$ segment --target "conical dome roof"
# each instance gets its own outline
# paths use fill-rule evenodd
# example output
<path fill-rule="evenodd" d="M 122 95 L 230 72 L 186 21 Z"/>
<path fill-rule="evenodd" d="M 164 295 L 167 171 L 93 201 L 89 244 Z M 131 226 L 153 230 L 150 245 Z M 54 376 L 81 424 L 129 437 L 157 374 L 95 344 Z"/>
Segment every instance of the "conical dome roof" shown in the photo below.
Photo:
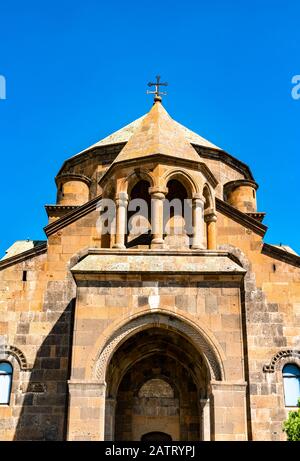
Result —
<path fill-rule="evenodd" d="M 157 120 L 169 118 L 172 123 L 172 129 L 174 132 L 181 132 L 182 135 L 188 143 L 216 150 L 223 150 L 212 143 L 171 118 L 161 104 L 158 101 L 152 108 L 149 113 L 139 118 L 122 128 L 95 143 L 77 154 L 78 155 L 98 147 L 107 146 L 120 143 L 128 143 L 135 133 L 139 131 L 146 118 L 150 122 L 149 117 L 153 122 L 155 117 L 154 115 L 157 110 Z"/>
<path fill-rule="evenodd" d="M 148 157 L 152 155 L 159 154 L 165 155 L 169 157 L 174 157 L 187 160 L 199 161 L 199 155 L 186 138 L 180 125 L 172 119 L 162 105 L 160 101 L 156 101 L 147 115 L 143 119 L 119 154 L 114 161 L 114 164 L 122 161 Z"/>

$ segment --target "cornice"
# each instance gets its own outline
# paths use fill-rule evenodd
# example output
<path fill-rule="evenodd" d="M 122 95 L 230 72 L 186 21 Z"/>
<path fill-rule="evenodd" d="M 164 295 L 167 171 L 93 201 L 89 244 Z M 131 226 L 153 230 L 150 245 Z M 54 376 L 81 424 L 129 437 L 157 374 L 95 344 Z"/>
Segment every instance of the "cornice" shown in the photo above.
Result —
<path fill-rule="evenodd" d="M 247 186 L 251 187 L 256 190 L 257 190 L 259 186 L 258 185 L 255 181 L 247 179 L 238 179 L 240 180 L 236 180 L 230 181 L 224 184 L 223 189 L 225 194 L 227 194 L 237 188 L 243 186 Z"/>
<path fill-rule="evenodd" d="M 47 225 L 44 229 L 47 236 L 48 237 L 55 233 L 61 229 L 72 223 L 91 212 L 96 210 L 98 203 L 102 196 L 98 196 L 93 199 L 81 206 L 80 206 L 66 214 L 62 217 Z"/>
<path fill-rule="evenodd" d="M 152 272 L 168 274 L 185 274 L 187 273 L 194 274 L 198 273 L 204 276 L 210 276 L 215 278 L 221 275 L 224 276 L 236 277 L 236 281 L 241 279 L 245 275 L 246 271 L 230 252 L 220 250 L 175 250 L 127 249 L 123 250 L 111 249 L 89 248 L 76 264 L 72 267 L 71 271 L 76 279 L 88 280 L 93 275 L 97 276 L 101 273 L 110 273 L 114 274 L 127 273 L 147 274 Z M 162 257 L 167 264 L 164 268 L 157 264 L 157 259 Z M 173 259 L 177 260 L 178 267 Z M 182 267 L 181 260 L 185 261 Z M 133 254 L 136 258 L 132 260 Z M 228 260 L 230 260 L 232 265 L 230 265 Z"/>
<path fill-rule="evenodd" d="M 206 177 L 213 188 L 214 188 L 218 185 L 218 181 L 209 168 L 206 164 L 199 159 L 199 162 L 182 158 L 182 159 L 165 155 L 163 154 L 158 153 L 149 155 L 133 159 L 125 160 L 119 162 L 111 165 L 101 178 L 98 184 L 103 184 L 107 179 L 110 173 L 116 169 L 124 166 L 129 167 L 134 166 L 141 163 L 151 163 L 160 161 L 165 164 L 170 164 L 175 166 L 179 165 L 199 171 L 201 171 Z"/>
<path fill-rule="evenodd" d="M 267 230 L 267 226 L 264 225 L 257 220 L 238 210 L 227 203 L 216 197 L 216 210 L 229 217 L 235 221 L 259 235 L 264 236 Z"/>
<path fill-rule="evenodd" d="M 61 212 L 72 211 L 80 207 L 77 205 L 45 205 L 45 207 L 48 217 L 50 217 L 51 216 L 53 212 Z"/>
<path fill-rule="evenodd" d="M 55 180 L 57 185 L 58 186 L 66 181 L 71 181 L 69 180 L 77 181 L 81 181 L 90 186 L 91 182 L 92 182 L 90 178 L 82 174 L 72 173 L 66 172 L 56 176 Z"/>
<path fill-rule="evenodd" d="M 247 212 L 246 214 L 256 220 L 260 222 L 263 222 L 264 219 L 266 214 L 265 212 Z"/>
<path fill-rule="evenodd" d="M 65 161 L 59 171 L 57 176 L 60 176 L 66 168 L 73 167 L 89 159 L 91 159 L 97 156 L 111 155 L 116 157 L 124 146 L 125 146 L 126 142 L 121 142 L 123 143 L 118 143 L 110 145 L 104 146 L 95 146 L 70 158 Z M 103 159 L 106 164 L 108 159 Z M 111 160 L 107 163 L 112 163 L 113 160 Z"/>
<path fill-rule="evenodd" d="M 203 147 L 192 143 L 192 145 L 196 150 L 202 158 L 206 158 L 220 161 L 224 163 L 233 168 L 245 176 L 245 179 L 254 180 L 251 170 L 248 165 L 239 160 L 226 152 L 226 151 L 208 148 Z"/>

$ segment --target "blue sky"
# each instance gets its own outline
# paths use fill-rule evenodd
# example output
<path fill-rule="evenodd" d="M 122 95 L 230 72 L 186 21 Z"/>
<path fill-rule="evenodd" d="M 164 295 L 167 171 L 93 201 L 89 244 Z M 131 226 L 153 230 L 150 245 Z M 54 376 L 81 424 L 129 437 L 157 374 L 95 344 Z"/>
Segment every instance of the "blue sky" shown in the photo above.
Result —
<path fill-rule="evenodd" d="M 300 30 L 299 25 L 300 3 L 295 1 L 217 0 L 175 2 L 113 1 L 12 1 L 1 3 L 0 52 L 0 74 L 6 78 L 7 100 L 0 100 L 1 201 L 0 228 L 0 255 L 17 239 L 46 239 L 42 228 L 48 223 L 44 205 L 55 203 L 56 193 L 54 178 L 64 160 L 147 112 L 152 104 L 152 97 L 146 95 L 147 82 L 159 73 L 169 82 L 168 95 L 163 103 L 171 116 L 249 165 L 260 187 L 258 193 L 258 209 L 267 212 L 265 223 L 270 227 L 264 241 L 289 244 L 300 253 L 299 153 L 300 101 L 291 97 L 292 77 L 300 73 Z"/>

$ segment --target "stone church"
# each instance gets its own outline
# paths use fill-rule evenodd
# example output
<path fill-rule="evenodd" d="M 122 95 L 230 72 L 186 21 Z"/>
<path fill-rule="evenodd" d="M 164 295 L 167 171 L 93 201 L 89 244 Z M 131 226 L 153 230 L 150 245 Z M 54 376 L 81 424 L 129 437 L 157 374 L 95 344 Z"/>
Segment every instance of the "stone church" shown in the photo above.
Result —
<path fill-rule="evenodd" d="M 286 440 L 281 426 L 289 411 L 295 409 L 300 392 L 300 257 L 288 246 L 270 244 L 263 241 L 267 228 L 263 223 L 265 213 L 258 210 L 256 199 L 258 186 L 249 167 L 233 156 L 172 119 L 163 106 L 160 95 L 156 93 L 153 106 L 147 114 L 65 161 L 56 177 L 57 204 L 45 205 L 49 220 L 45 228 L 46 241 L 18 241 L 8 249 L 0 264 L 0 440 L 115 440 L 119 441 Z M 164 210 L 173 201 L 181 206 L 170 206 L 169 216 Z M 113 217 L 108 213 L 109 203 L 114 205 Z M 134 203 L 146 204 L 135 209 Z"/>

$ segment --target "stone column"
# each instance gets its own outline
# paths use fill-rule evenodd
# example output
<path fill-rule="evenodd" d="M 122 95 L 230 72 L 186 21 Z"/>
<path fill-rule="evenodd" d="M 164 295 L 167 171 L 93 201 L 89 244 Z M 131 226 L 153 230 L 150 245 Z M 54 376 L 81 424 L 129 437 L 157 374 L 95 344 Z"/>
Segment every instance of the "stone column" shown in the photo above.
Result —
<path fill-rule="evenodd" d="M 247 383 L 219 381 L 211 381 L 210 385 L 212 397 L 211 402 L 211 414 L 213 431 L 212 432 L 212 439 L 218 441 L 244 441 L 248 439 L 247 428 L 246 397 L 246 389 Z"/>
<path fill-rule="evenodd" d="M 115 243 L 113 244 L 113 248 L 117 248 L 121 249 L 125 248 L 125 234 L 127 230 L 127 216 L 128 196 L 126 192 L 121 192 L 115 197 L 116 205 L 116 230 Z"/>
<path fill-rule="evenodd" d="M 164 218 L 163 214 L 164 210 L 164 205 L 165 195 L 167 191 L 166 189 L 153 188 L 149 188 L 149 192 L 151 196 L 151 223 L 152 235 L 151 248 L 164 248 L 163 230 Z"/>
<path fill-rule="evenodd" d="M 105 409 L 105 440 L 108 441 L 113 441 L 115 436 L 115 417 L 116 399 L 111 398 L 107 398 L 106 400 Z"/>
<path fill-rule="evenodd" d="M 105 413 L 106 383 L 93 381 L 89 382 L 83 381 L 71 380 L 68 382 L 69 390 L 69 407 L 68 416 L 67 439 L 69 441 L 83 440 L 88 441 L 104 441 Z"/>
<path fill-rule="evenodd" d="M 210 400 L 208 399 L 200 399 L 201 416 L 200 421 L 201 419 L 201 429 L 202 441 L 209 441 L 211 440 L 211 436 L 210 415 Z"/>
<path fill-rule="evenodd" d="M 192 249 L 204 249 L 204 205 L 205 201 L 204 197 L 200 194 L 194 194 L 192 201 L 192 208 L 193 212 L 192 216 L 193 222 L 193 234 Z"/>
<path fill-rule="evenodd" d="M 216 232 L 216 226 L 217 216 L 215 212 L 212 212 L 205 215 L 205 221 L 207 225 L 207 249 L 211 250 L 215 250 L 217 245 Z"/>

